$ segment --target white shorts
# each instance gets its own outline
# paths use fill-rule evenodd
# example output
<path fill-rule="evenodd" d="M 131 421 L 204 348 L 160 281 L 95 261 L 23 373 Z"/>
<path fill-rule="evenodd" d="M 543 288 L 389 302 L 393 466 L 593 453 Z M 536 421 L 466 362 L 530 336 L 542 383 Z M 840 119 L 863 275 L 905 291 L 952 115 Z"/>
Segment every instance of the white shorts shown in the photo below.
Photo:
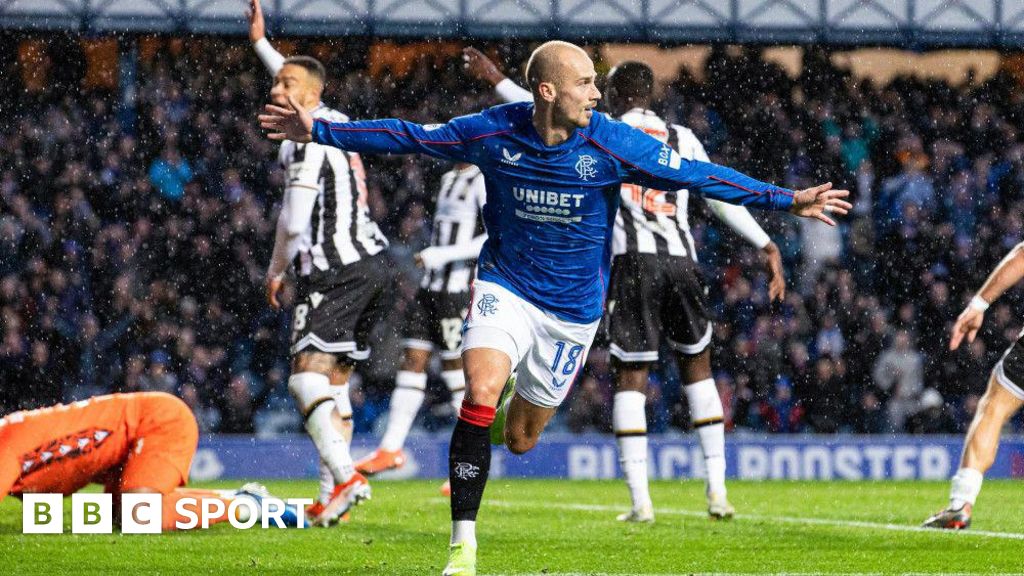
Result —
<path fill-rule="evenodd" d="M 510 359 L 513 370 L 517 375 L 516 393 L 531 403 L 543 407 L 556 408 L 563 402 L 586 361 L 587 354 L 598 329 L 599 320 L 586 324 L 569 323 L 539 308 L 497 284 L 477 279 L 474 283 L 472 294 L 473 298 L 465 324 L 462 349 L 491 348 L 504 352 Z"/>

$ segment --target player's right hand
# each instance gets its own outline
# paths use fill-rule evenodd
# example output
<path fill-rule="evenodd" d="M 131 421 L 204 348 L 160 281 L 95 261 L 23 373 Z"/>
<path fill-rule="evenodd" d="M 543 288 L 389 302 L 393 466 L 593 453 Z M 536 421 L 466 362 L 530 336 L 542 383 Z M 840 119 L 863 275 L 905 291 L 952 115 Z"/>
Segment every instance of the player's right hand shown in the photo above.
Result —
<path fill-rule="evenodd" d="M 951 339 L 949 346 L 949 350 L 956 350 L 960 345 L 965 335 L 966 335 L 968 342 L 973 342 L 975 339 L 984 319 L 984 312 L 981 311 L 971 306 L 967 306 L 960 315 L 952 328 Z"/>
<path fill-rule="evenodd" d="M 254 43 L 265 38 L 265 22 L 260 3 L 260 0 L 250 0 L 250 5 L 247 14 L 249 21 L 249 35 L 250 41 Z"/>
<path fill-rule="evenodd" d="M 507 78 L 488 57 L 474 47 L 467 47 L 463 49 L 463 58 L 467 72 L 474 78 L 496 85 Z"/>
<path fill-rule="evenodd" d="M 279 277 L 267 278 L 266 288 L 267 300 L 271 307 L 275 310 L 279 310 L 281 306 L 278 296 L 283 287 L 283 278 Z"/>
<path fill-rule="evenodd" d="M 258 116 L 262 128 L 269 131 L 267 137 L 272 140 L 289 140 L 299 143 L 307 143 L 312 141 L 313 118 L 311 114 L 297 103 L 289 93 L 287 97 L 289 106 L 285 108 L 271 104 L 264 105 L 265 113 Z"/>

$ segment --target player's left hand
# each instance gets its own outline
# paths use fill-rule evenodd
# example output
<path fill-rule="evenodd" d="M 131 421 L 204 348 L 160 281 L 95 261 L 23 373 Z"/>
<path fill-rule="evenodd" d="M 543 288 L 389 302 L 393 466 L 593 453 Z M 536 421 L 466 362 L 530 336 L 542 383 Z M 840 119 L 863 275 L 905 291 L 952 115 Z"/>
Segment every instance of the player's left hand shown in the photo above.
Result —
<path fill-rule="evenodd" d="M 279 277 L 272 278 L 268 278 L 266 285 L 266 293 L 268 302 L 274 310 L 280 310 L 281 306 L 278 295 L 283 287 L 283 278 Z"/>
<path fill-rule="evenodd" d="M 949 346 L 949 350 L 956 350 L 960 345 L 966 335 L 968 342 L 973 342 L 975 339 L 984 319 L 984 312 L 972 306 L 967 306 L 960 315 L 954 325 L 951 332 L 951 340 Z"/>
<path fill-rule="evenodd" d="M 826 214 L 833 214 L 846 215 L 853 205 L 841 199 L 849 196 L 849 190 L 832 190 L 833 183 L 829 182 L 818 186 L 798 191 L 794 195 L 793 203 L 790 209 L 791 213 L 803 217 L 817 219 L 831 226 L 836 226 L 836 222 Z"/>
<path fill-rule="evenodd" d="M 770 275 L 769 286 L 769 296 L 771 301 L 777 301 L 782 302 L 785 297 L 786 288 L 783 264 L 782 262 L 781 253 L 777 244 L 773 242 L 769 242 L 762 250 L 762 254 L 764 255 Z"/>
<path fill-rule="evenodd" d="M 270 131 L 267 135 L 270 140 L 289 140 L 300 143 L 307 143 L 312 141 L 313 116 L 299 105 L 289 93 L 288 98 L 288 108 L 283 108 L 269 103 L 264 107 L 265 113 L 258 116 L 262 128 Z"/>

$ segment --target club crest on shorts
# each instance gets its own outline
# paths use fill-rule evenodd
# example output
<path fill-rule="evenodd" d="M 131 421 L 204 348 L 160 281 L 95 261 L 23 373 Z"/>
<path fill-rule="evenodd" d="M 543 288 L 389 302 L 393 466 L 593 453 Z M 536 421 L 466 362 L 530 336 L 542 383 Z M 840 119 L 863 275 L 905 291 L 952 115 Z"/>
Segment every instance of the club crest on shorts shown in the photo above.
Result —
<path fill-rule="evenodd" d="M 463 480 L 467 480 L 475 478 L 479 475 L 480 467 L 466 462 L 457 462 L 453 471 L 456 477 Z"/>
<path fill-rule="evenodd" d="M 488 316 L 497 312 L 496 304 L 500 301 L 492 294 L 483 294 L 477 304 L 478 313 L 482 316 Z"/>

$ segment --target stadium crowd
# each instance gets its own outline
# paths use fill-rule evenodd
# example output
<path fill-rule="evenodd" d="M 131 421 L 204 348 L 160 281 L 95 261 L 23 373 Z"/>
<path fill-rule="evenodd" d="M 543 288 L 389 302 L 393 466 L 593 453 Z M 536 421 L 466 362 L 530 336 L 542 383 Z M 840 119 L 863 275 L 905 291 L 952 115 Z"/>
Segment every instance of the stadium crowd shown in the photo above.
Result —
<path fill-rule="evenodd" d="M 792 79 L 753 48 L 714 47 L 700 81 L 683 68 L 659 101 L 658 113 L 693 129 L 716 161 L 793 188 L 824 180 L 852 190 L 856 209 L 837 229 L 776 215 L 756 214 L 784 252 L 790 288 L 783 304 L 770 304 L 757 252 L 707 217 L 699 201 L 691 202 L 693 230 L 717 315 L 713 361 L 730 429 L 776 432 L 957 432 L 965 429 L 998 354 L 1017 336 L 1020 293 L 1014 290 L 993 307 L 979 339 L 953 354 L 946 351 L 948 327 L 985 274 L 1024 234 L 1024 92 L 1012 70 L 962 85 L 900 77 L 885 87 L 858 80 L 832 64 L 826 51 L 807 49 L 801 76 Z M 45 89 L 32 89 L 25 80 L 40 71 L 24 69 L 14 51 L 0 51 L 0 95 L 6 111 L 0 141 L 0 413 L 113 391 L 160 390 L 178 394 L 193 408 L 203 431 L 269 433 L 300 428 L 285 387 L 290 314 L 271 310 L 262 291 L 282 182 L 274 145 L 262 136 L 254 117 L 269 88 L 269 79 L 244 40 L 205 38 L 197 42 L 156 38 L 157 49 L 142 50 L 131 89 L 117 88 L 82 88 L 85 65 L 73 39 L 51 45 Z M 401 274 L 400 298 L 374 337 L 374 358 L 361 367 L 352 389 L 357 432 L 373 431 L 386 407 L 401 350 L 395 327 L 419 279 L 412 255 L 429 243 L 431 195 L 445 166 L 423 157 L 368 157 L 369 207 L 391 241 L 390 257 Z M 423 51 L 401 66 L 366 69 L 368 44 L 309 46 L 332 74 L 324 100 L 355 118 L 394 116 L 428 123 L 497 103 L 489 88 L 467 78 L 455 49 Z M 572 431 L 610 431 L 612 382 L 607 354 L 595 349 L 556 426 Z M 651 432 L 678 431 L 690 426 L 676 368 L 666 360 L 652 380 L 648 407 Z M 429 431 L 452 419 L 444 398 L 427 398 L 431 409 L 419 424 Z M 513 75 L 527 46 L 496 46 Z"/>

